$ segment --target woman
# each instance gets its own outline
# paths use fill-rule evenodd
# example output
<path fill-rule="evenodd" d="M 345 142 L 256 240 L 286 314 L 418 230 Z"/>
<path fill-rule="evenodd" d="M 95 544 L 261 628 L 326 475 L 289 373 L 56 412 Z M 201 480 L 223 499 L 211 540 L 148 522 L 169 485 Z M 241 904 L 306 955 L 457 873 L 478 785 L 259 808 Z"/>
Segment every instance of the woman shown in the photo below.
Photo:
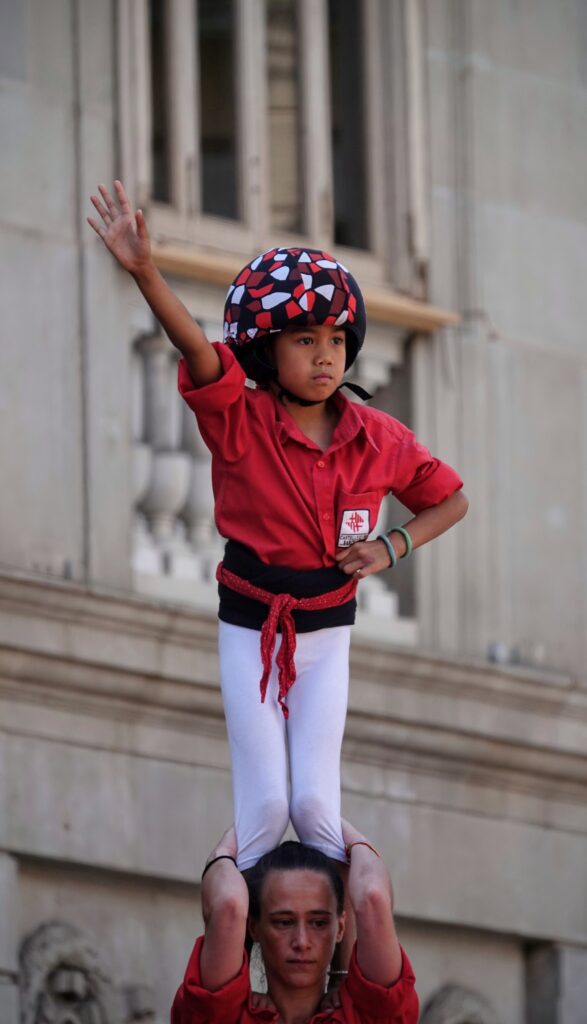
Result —
<path fill-rule="evenodd" d="M 350 859 L 348 890 L 356 918 L 357 940 L 349 968 L 332 1007 L 320 1012 L 333 950 L 344 934 L 343 888 L 337 870 L 321 852 L 296 843 L 286 843 L 265 855 L 251 871 L 247 884 L 235 866 L 236 844 L 234 829 L 229 830 L 209 857 L 203 877 L 202 898 L 206 934 L 197 941 L 172 1009 L 171 1024 L 254 1024 L 263 1021 L 284 1024 L 310 1024 L 317 1020 L 339 1024 L 417 1024 L 418 1004 L 413 971 L 398 942 L 393 917 L 393 897 L 389 876 L 381 859 L 362 834 L 347 822 L 343 822 L 343 832 Z M 260 944 L 268 985 L 268 997 L 260 999 L 251 994 L 247 956 L 243 953 L 247 924 L 252 938 Z"/>

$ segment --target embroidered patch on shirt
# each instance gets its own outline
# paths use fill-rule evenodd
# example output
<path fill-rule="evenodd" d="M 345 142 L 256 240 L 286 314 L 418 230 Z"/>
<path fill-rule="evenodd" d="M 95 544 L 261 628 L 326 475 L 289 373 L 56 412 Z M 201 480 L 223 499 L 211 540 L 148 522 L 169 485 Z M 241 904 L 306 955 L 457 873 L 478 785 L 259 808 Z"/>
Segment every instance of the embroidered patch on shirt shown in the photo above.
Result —
<path fill-rule="evenodd" d="M 351 545 L 357 541 L 362 541 L 366 540 L 371 530 L 369 518 L 369 510 L 365 509 L 358 509 L 354 510 L 344 510 L 342 520 L 338 542 L 338 547 L 346 547 Z"/>

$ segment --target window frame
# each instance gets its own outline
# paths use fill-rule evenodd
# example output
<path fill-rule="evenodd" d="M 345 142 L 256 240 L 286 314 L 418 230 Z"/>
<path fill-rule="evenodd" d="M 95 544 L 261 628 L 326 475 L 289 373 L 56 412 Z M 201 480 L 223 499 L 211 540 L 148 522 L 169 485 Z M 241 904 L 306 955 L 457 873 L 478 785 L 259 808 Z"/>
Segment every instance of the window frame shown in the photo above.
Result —
<path fill-rule="evenodd" d="M 302 140 L 303 220 L 306 230 L 300 234 L 287 232 L 287 243 L 303 247 L 312 244 L 331 250 L 335 248 L 338 259 L 352 264 L 355 273 L 374 284 L 383 284 L 388 276 L 384 264 L 384 228 L 376 214 L 384 179 L 381 110 L 382 106 L 381 89 L 376 76 L 382 64 L 382 52 L 379 60 L 374 62 L 368 48 L 376 39 L 380 50 L 379 17 L 383 0 L 362 0 L 361 7 L 365 106 L 370 113 L 366 127 L 367 142 L 366 177 L 367 207 L 367 230 L 370 240 L 377 239 L 377 244 L 365 249 L 343 246 L 334 242 L 334 186 L 332 162 L 327 0 L 298 0 L 300 7 L 299 19 L 301 66 L 300 86 L 301 122 L 306 126 Z M 265 249 L 276 243 L 275 232 L 268 224 L 267 232 L 261 240 L 260 248 Z M 373 140 L 373 151 L 369 148 Z"/>
<path fill-rule="evenodd" d="M 236 0 L 237 182 L 239 221 L 202 212 L 198 119 L 196 23 L 197 0 L 166 0 L 170 57 L 170 165 L 172 206 L 152 200 L 149 19 L 149 0 L 118 4 L 120 121 L 120 151 L 123 176 L 138 204 L 148 208 L 150 229 L 156 241 L 246 256 L 276 244 L 318 245 L 335 251 L 367 285 L 390 287 L 422 298 L 422 269 L 428 258 L 427 170 L 425 156 L 426 129 L 423 66 L 423 0 L 361 0 L 365 110 L 367 221 L 369 249 L 350 248 L 333 243 L 334 199 L 331 140 L 327 0 L 299 0 L 301 145 L 304 232 L 277 237 L 269 221 L 270 209 L 267 119 L 259 114 L 267 109 L 266 27 L 265 0 Z"/>

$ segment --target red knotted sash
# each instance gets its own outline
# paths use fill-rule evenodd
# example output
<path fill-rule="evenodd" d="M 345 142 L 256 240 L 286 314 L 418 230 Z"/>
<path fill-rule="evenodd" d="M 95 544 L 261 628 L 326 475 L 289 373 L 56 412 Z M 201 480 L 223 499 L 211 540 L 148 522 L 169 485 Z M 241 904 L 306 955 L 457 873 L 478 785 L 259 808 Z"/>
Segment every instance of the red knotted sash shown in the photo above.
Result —
<path fill-rule="evenodd" d="M 296 673 L 294 657 L 296 646 L 296 632 L 292 611 L 297 610 L 312 611 L 337 607 L 346 603 L 355 597 L 358 580 L 352 576 L 344 586 L 314 597 L 296 598 L 288 594 L 275 594 L 265 590 L 234 574 L 220 563 L 217 569 L 216 580 L 240 594 L 258 601 L 269 606 L 269 613 L 261 629 L 260 647 L 263 666 L 263 673 L 260 681 L 261 703 L 265 700 L 276 640 L 278 625 L 281 629 L 282 641 L 276 660 L 279 684 L 278 700 L 286 720 L 289 714 L 285 699 L 296 678 Z"/>

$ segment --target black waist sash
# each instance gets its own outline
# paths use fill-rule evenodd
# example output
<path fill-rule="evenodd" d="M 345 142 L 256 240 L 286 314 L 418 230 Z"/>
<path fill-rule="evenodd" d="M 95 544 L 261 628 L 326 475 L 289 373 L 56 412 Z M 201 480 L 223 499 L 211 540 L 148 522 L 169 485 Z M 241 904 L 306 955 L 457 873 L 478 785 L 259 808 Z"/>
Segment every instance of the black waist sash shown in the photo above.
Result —
<path fill-rule="evenodd" d="M 311 570 L 297 570 L 290 567 L 265 564 L 247 547 L 230 539 L 226 545 L 223 563 L 226 569 L 257 586 L 274 594 L 285 593 L 297 598 L 317 596 L 340 588 L 348 583 L 349 577 L 336 567 L 322 568 Z M 219 618 L 225 622 L 260 631 L 268 613 L 268 605 L 239 594 L 224 585 L 219 583 Z M 340 606 L 312 611 L 294 610 L 293 616 L 297 633 L 309 632 L 341 625 L 353 625 L 356 613 L 356 599 L 352 598 Z"/>

